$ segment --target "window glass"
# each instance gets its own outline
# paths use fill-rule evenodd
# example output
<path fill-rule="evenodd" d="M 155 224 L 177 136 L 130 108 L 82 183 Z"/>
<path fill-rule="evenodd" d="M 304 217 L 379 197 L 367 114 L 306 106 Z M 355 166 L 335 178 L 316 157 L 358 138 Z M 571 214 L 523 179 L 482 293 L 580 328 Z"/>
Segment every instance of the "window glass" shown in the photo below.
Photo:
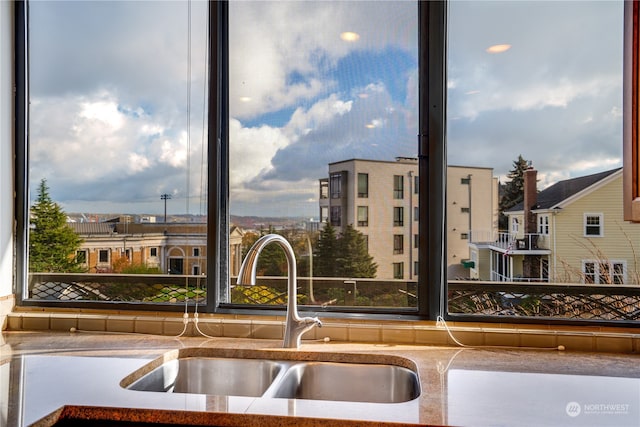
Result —
<path fill-rule="evenodd" d="M 638 283 L 636 277 L 625 276 L 625 266 L 637 262 L 636 242 L 640 241 L 640 225 L 623 221 L 622 210 L 623 9 L 625 1 L 453 1 L 448 3 L 447 126 L 447 243 L 448 313 L 456 318 L 490 317 L 614 320 L 638 320 L 625 313 L 638 306 L 638 297 L 619 294 L 613 283 Z M 494 292 L 479 290 L 478 282 L 501 282 Z M 517 286 L 534 283 L 543 287 L 522 289 Z M 578 284 L 570 292 L 562 289 L 565 284 Z M 469 230 L 466 248 L 459 244 Z M 470 266 L 471 253 L 477 254 Z"/>
<path fill-rule="evenodd" d="M 177 303 L 184 303 L 185 281 L 165 280 L 166 288 L 159 290 L 149 274 L 192 272 L 189 246 L 206 244 L 207 123 L 205 114 L 207 102 L 207 2 L 116 1 L 112 2 L 77 1 L 31 1 L 28 5 L 28 181 L 29 211 L 28 262 L 31 288 L 23 294 L 28 299 L 96 300 Z M 151 246 L 170 252 L 170 258 L 149 260 L 146 249 Z M 103 281 L 92 279 L 83 283 L 81 275 L 71 280 L 66 273 L 102 273 Z M 43 245 L 46 237 L 56 235 L 56 245 Z M 87 260 L 73 259 L 77 250 L 84 251 Z M 45 279 L 47 274 L 60 275 L 53 281 Z M 206 273 L 206 264 L 199 264 L 200 271 Z M 46 259 L 58 259 L 55 265 Z M 135 274 L 136 279 L 122 277 Z"/>
<path fill-rule="evenodd" d="M 392 216 L 393 196 L 402 198 L 403 177 L 410 173 L 417 174 L 418 82 L 418 4 L 414 1 L 326 1 L 319 2 L 231 1 L 229 7 L 229 208 L 231 223 L 258 234 L 274 232 L 286 237 L 294 249 L 298 265 L 300 304 L 338 306 L 345 305 L 344 277 L 366 281 L 367 286 L 357 283 L 354 304 L 390 308 L 416 307 L 415 291 L 407 292 L 407 283 L 382 287 L 383 282 L 397 276 L 396 260 L 388 245 L 394 234 L 404 233 L 408 239 L 418 231 L 418 223 L 404 226 L 401 209 Z M 274 265 L 258 264 L 258 285 L 275 294 L 286 288 L 286 265 L 275 256 L 270 262 L 265 253 L 263 261 Z M 245 304 L 248 299 L 233 296 L 253 291 L 247 287 L 237 286 L 232 274 L 230 300 L 221 303 Z M 418 199 L 417 193 L 411 201 L 406 198 L 395 203 L 413 211 Z M 407 263 L 419 259 L 415 250 L 403 256 Z M 357 228 L 369 225 L 366 236 Z M 362 205 L 362 198 L 367 198 L 367 206 Z M 326 280 L 308 280 L 319 276 Z"/>

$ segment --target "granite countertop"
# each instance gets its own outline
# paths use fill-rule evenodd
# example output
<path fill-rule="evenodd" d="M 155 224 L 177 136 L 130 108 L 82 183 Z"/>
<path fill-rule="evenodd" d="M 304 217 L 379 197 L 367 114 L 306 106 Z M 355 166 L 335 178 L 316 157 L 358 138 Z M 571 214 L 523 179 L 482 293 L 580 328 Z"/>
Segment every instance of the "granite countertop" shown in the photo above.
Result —
<path fill-rule="evenodd" d="M 3 332 L 2 354 L 0 360 L 3 388 L 8 390 L 8 426 L 51 426 L 58 420 L 114 420 L 182 425 L 263 425 L 286 426 L 345 425 L 488 425 L 593 425 L 640 426 L 640 359 L 638 355 L 576 352 L 549 350 L 514 350 L 494 348 L 471 349 L 467 348 L 328 342 L 304 342 L 300 350 L 282 349 L 280 341 L 270 340 L 189 337 L 179 338 L 134 334 Z M 381 404 L 189 394 L 145 392 L 126 390 L 119 385 L 123 379 L 167 352 L 180 349 L 209 354 L 214 351 L 231 357 L 249 351 L 275 359 L 325 360 L 400 364 L 415 367 L 420 378 L 421 394 L 417 399 L 397 404 Z"/>

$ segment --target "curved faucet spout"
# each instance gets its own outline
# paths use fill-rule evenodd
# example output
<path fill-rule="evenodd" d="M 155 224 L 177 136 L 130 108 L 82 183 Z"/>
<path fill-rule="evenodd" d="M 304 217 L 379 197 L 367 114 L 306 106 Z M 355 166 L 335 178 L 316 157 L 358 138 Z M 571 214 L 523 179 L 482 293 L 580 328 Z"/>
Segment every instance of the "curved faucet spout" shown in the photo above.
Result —
<path fill-rule="evenodd" d="M 321 327 L 323 323 L 316 317 L 307 317 L 301 318 L 298 313 L 297 306 L 297 286 L 296 288 L 297 277 L 296 264 L 294 251 L 288 241 L 282 236 L 275 234 L 269 234 L 262 237 L 256 241 L 247 254 L 240 269 L 237 280 L 237 284 L 242 285 L 255 285 L 256 281 L 257 267 L 257 261 L 260 254 L 264 247 L 273 242 L 277 243 L 284 251 L 286 256 L 288 267 L 288 294 L 287 311 L 283 347 L 288 348 L 300 348 L 301 335 L 315 326 Z"/>

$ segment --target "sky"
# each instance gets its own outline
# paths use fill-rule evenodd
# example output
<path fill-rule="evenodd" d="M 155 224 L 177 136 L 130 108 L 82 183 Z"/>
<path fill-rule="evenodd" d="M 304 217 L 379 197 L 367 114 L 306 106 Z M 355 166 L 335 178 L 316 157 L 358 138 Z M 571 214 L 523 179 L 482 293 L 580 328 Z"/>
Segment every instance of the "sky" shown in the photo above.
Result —
<path fill-rule="evenodd" d="M 206 213 L 206 120 L 206 3 L 201 1 L 148 1 L 85 2 L 34 1 L 30 6 L 30 188 L 35 189 L 42 178 L 47 180 L 52 198 L 68 212 L 163 213 L 162 194 L 170 194 L 167 213 Z M 318 179 L 328 177 L 328 163 L 355 158 L 386 160 L 417 155 L 417 4 L 410 1 L 230 2 L 229 57 L 230 212 L 235 215 L 318 217 Z M 622 165 L 622 2 L 478 1 L 452 1 L 449 7 L 448 64 L 448 164 L 490 167 L 502 181 L 519 155 L 532 162 L 538 173 L 540 188 L 563 179 L 610 169 Z M 500 54 L 486 51 L 493 45 L 508 45 Z"/>

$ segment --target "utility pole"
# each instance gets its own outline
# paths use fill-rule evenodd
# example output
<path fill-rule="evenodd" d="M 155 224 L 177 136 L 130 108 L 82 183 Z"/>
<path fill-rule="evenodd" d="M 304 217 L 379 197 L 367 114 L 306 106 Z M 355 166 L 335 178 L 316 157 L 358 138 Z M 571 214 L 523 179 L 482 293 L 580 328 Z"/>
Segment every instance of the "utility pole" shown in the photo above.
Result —
<path fill-rule="evenodd" d="M 171 199 L 171 195 L 166 193 L 161 195 L 161 200 L 165 201 L 164 202 L 164 223 L 168 222 L 167 221 L 167 200 L 170 199 Z"/>

